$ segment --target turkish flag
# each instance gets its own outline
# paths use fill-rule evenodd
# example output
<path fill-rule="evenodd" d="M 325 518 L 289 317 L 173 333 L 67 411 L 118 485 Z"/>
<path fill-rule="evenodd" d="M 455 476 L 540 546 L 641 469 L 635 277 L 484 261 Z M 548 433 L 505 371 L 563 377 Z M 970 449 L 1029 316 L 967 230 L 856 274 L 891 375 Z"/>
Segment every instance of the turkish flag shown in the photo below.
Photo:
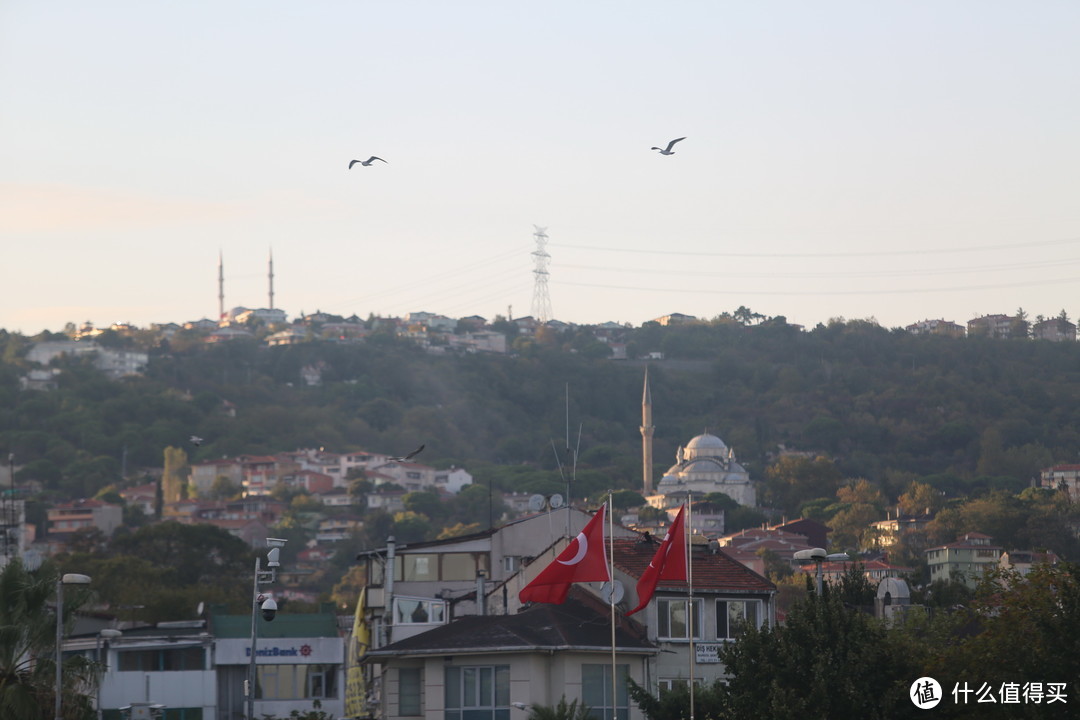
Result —
<path fill-rule="evenodd" d="M 640 605 L 626 614 L 629 616 L 643 609 L 651 599 L 660 580 L 687 581 L 687 564 L 685 544 L 684 515 L 686 508 L 683 504 L 648 567 L 642 575 L 636 587 Z"/>
<path fill-rule="evenodd" d="M 572 584 L 577 582 L 610 581 L 610 576 L 605 556 L 603 523 L 606 509 L 606 503 L 594 516 L 585 527 L 554 560 L 519 592 L 520 602 L 538 602 L 563 604 Z"/>

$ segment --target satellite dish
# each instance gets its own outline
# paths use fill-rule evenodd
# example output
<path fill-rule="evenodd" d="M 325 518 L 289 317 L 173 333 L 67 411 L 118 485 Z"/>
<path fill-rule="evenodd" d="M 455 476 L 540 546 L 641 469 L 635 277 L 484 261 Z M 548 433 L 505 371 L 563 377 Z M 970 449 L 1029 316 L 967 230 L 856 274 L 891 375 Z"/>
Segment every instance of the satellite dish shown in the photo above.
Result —
<path fill-rule="evenodd" d="M 561 508 L 564 504 L 564 499 L 561 494 L 553 494 L 549 499 L 549 504 L 552 509 L 556 509 Z"/>
<path fill-rule="evenodd" d="M 613 604 L 618 604 L 623 598 L 625 594 L 625 589 L 623 583 L 616 579 L 613 584 L 605 581 L 601 586 L 600 591 L 601 598 Z"/>
<path fill-rule="evenodd" d="M 529 498 L 528 505 L 529 511 L 538 512 L 543 509 L 545 502 L 544 496 L 540 494 L 534 494 Z"/>

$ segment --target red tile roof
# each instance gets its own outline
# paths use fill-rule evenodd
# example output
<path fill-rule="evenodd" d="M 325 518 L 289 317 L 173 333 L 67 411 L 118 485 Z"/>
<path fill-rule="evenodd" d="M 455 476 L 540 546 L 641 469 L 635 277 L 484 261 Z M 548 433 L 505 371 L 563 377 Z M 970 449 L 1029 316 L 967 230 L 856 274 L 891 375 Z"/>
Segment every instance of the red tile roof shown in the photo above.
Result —
<path fill-rule="evenodd" d="M 775 592 L 774 584 L 735 560 L 718 548 L 715 553 L 695 545 L 691 558 L 691 571 L 694 590 L 714 590 L 752 592 Z M 614 538 L 614 564 L 620 570 L 636 578 L 640 578 L 655 554 L 660 544 L 633 538 Z M 675 590 L 686 589 L 688 583 L 677 581 L 663 581 L 658 587 Z"/>

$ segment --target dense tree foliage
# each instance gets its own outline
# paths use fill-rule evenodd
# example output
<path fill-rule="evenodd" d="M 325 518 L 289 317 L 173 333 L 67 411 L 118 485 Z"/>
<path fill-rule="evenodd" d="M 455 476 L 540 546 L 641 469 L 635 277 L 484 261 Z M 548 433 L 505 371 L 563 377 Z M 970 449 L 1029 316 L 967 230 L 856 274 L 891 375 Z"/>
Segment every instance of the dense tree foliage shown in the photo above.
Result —
<path fill-rule="evenodd" d="M 56 625 L 55 601 L 58 574 L 55 566 L 47 565 L 32 572 L 17 559 L 0 568 L 0 716 L 7 720 L 36 720 L 55 717 Z M 63 659 L 62 711 L 64 720 L 82 720 L 94 716 L 90 698 L 84 694 L 96 681 L 93 663 L 86 656 L 78 655 Z M 84 587 L 72 586 L 65 589 L 62 624 L 70 631 L 75 613 L 89 601 L 89 591 Z"/>
<path fill-rule="evenodd" d="M 269 453 L 303 446 L 339 450 L 400 448 L 423 439 L 428 460 L 469 466 L 529 466 L 558 474 L 567 418 L 581 429 L 577 474 L 600 471 L 605 480 L 585 484 L 596 492 L 638 486 L 641 362 L 615 362 L 569 351 L 582 342 L 580 329 L 531 343 L 529 352 L 516 357 L 488 355 L 432 356 L 390 335 L 361 345 L 318 343 L 269 348 L 244 340 L 210 346 L 154 346 L 147 377 L 108 382 L 84 362 L 63 361 L 60 389 L 49 392 L 22 390 L 18 381 L 27 339 L 6 334 L 0 367 L 0 392 L 6 400 L 0 413 L 0 445 L 17 454 L 21 481 L 37 480 L 62 494 L 91 496 L 125 470 L 161 465 L 165 447 L 187 448 L 191 462 L 225 455 Z M 1076 460 L 1080 411 L 1070 400 L 1080 387 L 1080 354 L 1074 344 L 975 338 L 918 337 L 863 321 L 835 322 L 802 332 L 777 319 L 755 325 L 752 311 L 697 325 L 666 327 L 650 324 L 625 332 L 638 352 L 661 351 L 667 359 L 651 363 L 657 469 L 661 473 L 678 446 L 705 428 L 722 436 L 759 479 L 779 446 L 825 454 L 836 462 L 837 476 L 814 478 L 808 488 L 769 486 L 771 503 L 793 514 L 796 501 L 832 496 L 842 478 L 861 477 L 880 484 L 895 473 L 909 473 L 953 496 L 991 487 L 1020 491 L 1046 463 Z M 321 369 L 321 385 L 303 386 L 300 371 L 307 366 Z M 186 445 L 192 434 L 208 439 L 200 448 Z M 892 499 L 904 488 L 885 487 Z"/>

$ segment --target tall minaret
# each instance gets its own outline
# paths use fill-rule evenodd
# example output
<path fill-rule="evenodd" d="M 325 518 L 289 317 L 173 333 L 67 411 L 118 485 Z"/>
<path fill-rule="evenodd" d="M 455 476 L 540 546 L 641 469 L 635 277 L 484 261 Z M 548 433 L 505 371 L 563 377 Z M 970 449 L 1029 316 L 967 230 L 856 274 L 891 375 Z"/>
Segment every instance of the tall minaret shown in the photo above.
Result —
<path fill-rule="evenodd" d="M 652 423 L 652 404 L 648 373 L 648 368 L 646 365 L 642 405 L 642 424 L 640 428 L 643 442 L 643 470 L 644 494 L 647 498 L 653 494 L 652 472 L 653 468 L 653 448 L 652 443 L 654 432 L 654 427 Z"/>
<path fill-rule="evenodd" d="M 218 280 L 219 288 L 219 322 L 224 319 L 225 315 L 224 298 L 224 285 L 223 262 L 223 258 L 222 251 L 219 250 L 219 276 Z"/>
<path fill-rule="evenodd" d="M 269 255 L 269 309 L 274 309 L 274 294 L 273 281 L 274 277 L 273 268 L 272 248 Z"/>

